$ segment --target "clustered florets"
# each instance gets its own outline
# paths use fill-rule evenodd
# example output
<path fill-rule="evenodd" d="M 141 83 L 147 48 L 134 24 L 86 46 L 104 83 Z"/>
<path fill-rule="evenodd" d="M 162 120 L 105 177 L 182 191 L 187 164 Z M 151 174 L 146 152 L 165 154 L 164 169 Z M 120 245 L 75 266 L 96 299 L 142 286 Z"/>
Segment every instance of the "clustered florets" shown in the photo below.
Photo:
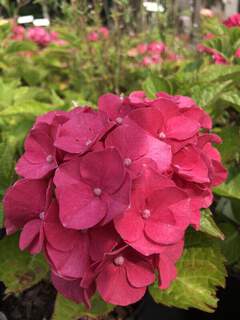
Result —
<path fill-rule="evenodd" d="M 16 171 L 22 178 L 9 188 L 4 197 L 5 224 L 8 235 L 21 229 L 20 248 L 34 254 L 43 251 L 52 271 L 52 280 L 57 290 L 70 299 L 90 305 L 90 299 L 96 290 L 105 301 L 117 305 L 127 305 L 140 300 L 149 285 L 153 283 L 157 274 L 160 289 L 167 288 L 176 277 L 176 269 L 175 264 L 182 254 L 185 230 L 191 225 L 197 229 L 200 224 L 200 209 L 208 207 L 212 201 L 212 188 L 225 180 L 226 172 L 221 163 L 220 155 L 211 144 L 222 142 L 217 135 L 209 133 L 212 125 L 209 115 L 198 107 L 192 99 L 182 96 L 173 96 L 163 93 L 158 93 L 155 99 L 148 99 L 143 92 L 137 91 L 124 98 L 111 94 L 106 94 L 99 98 L 99 112 L 87 107 L 78 107 L 68 112 L 56 111 L 38 117 L 25 142 L 25 151 L 16 166 Z"/>

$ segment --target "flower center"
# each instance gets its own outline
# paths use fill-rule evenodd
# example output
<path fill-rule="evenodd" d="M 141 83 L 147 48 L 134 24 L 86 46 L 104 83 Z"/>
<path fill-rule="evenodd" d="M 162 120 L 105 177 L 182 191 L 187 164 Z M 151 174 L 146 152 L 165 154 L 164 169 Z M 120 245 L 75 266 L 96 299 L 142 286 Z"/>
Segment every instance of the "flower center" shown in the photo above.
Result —
<path fill-rule="evenodd" d="M 96 196 L 100 196 L 102 193 L 102 192 L 101 188 L 94 188 L 93 192 Z"/>
<path fill-rule="evenodd" d="M 92 140 L 88 139 L 85 144 L 87 146 L 91 144 L 92 142 Z"/>
<path fill-rule="evenodd" d="M 158 136 L 159 136 L 160 139 L 165 139 L 166 138 L 166 134 L 164 132 L 160 132 Z"/>
<path fill-rule="evenodd" d="M 53 161 L 53 157 L 50 153 L 46 158 L 47 163 L 51 163 Z"/>
<path fill-rule="evenodd" d="M 124 165 L 128 167 L 129 166 L 132 164 L 132 160 L 129 158 L 125 158 L 124 161 Z"/>
<path fill-rule="evenodd" d="M 44 220 L 45 216 L 45 212 L 41 212 L 39 215 L 40 220 Z"/>
<path fill-rule="evenodd" d="M 115 123 L 122 124 L 123 120 L 123 118 L 121 117 L 117 117 L 115 121 L 117 122 Z"/>
<path fill-rule="evenodd" d="M 148 219 L 151 215 L 151 211 L 148 209 L 144 209 L 142 213 L 142 217 L 145 219 Z"/>
<path fill-rule="evenodd" d="M 124 257 L 123 256 L 119 256 L 114 259 L 114 264 L 118 266 L 119 266 L 123 265 L 124 261 Z"/>

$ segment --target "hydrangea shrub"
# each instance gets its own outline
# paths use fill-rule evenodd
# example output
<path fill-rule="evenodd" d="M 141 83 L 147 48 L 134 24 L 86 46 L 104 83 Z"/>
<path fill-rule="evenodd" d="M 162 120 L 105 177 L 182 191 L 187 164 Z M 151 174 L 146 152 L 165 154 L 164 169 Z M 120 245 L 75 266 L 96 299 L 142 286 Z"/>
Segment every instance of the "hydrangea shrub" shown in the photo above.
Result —
<path fill-rule="evenodd" d="M 98 103 L 99 110 L 95 111 L 89 107 L 78 107 L 69 111 L 53 111 L 37 118 L 25 141 L 25 151 L 16 165 L 16 172 L 21 178 L 7 190 L 4 198 L 5 226 L 9 235 L 21 229 L 19 245 L 21 250 L 27 250 L 32 254 L 43 252 L 52 272 L 52 281 L 57 290 L 67 298 L 91 308 L 91 298 L 96 291 L 106 303 L 125 306 L 138 301 L 143 297 L 149 285 L 157 282 L 159 290 L 165 291 L 177 277 L 176 263 L 182 255 L 186 230 L 191 226 L 197 230 L 200 229 L 201 209 L 209 207 L 213 201 L 212 188 L 222 183 L 227 178 L 227 173 L 221 162 L 221 156 L 212 144 L 222 142 L 218 136 L 210 132 L 212 125 L 211 118 L 191 98 L 183 96 L 174 96 L 161 92 L 152 99 L 148 98 L 143 91 L 137 91 L 124 98 L 111 94 L 106 94 L 100 97 Z"/>

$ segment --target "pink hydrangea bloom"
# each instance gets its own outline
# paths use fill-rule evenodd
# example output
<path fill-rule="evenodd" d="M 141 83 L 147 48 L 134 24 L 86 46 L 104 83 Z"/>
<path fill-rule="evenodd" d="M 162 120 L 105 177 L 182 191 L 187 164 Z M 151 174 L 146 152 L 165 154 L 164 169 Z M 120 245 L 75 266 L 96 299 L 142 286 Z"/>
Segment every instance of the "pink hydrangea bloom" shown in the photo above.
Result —
<path fill-rule="evenodd" d="M 156 41 L 154 41 L 150 43 L 147 48 L 147 51 L 152 53 L 157 54 L 155 53 L 161 54 L 165 51 L 166 47 L 164 43 Z"/>
<path fill-rule="evenodd" d="M 216 64 L 227 64 L 227 60 L 219 53 L 214 53 L 212 57 Z"/>
<path fill-rule="evenodd" d="M 90 32 L 87 36 L 87 40 L 91 42 L 95 42 L 99 40 L 99 34 L 96 32 Z"/>
<path fill-rule="evenodd" d="M 33 27 L 29 29 L 27 33 L 27 37 L 30 41 L 31 40 L 41 46 L 46 46 L 52 41 L 51 36 L 45 28 L 41 27 Z"/>
<path fill-rule="evenodd" d="M 19 25 L 16 25 L 13 27 L 12 34 L 11 38 L 14 40 L 20 41 L 24 40 L 25 37 L 25 33 L 26 31 L 24 27 Z"/>
<path fill-rule="evenodd" d="M 176 262 L 182 255 L 186 230 L 192 225 L 196 230 L 200 227 L 201 209 L 209 207 L 213 201 L 212 188 L 226 180 L 227 173 L 221 162 L 220 153 L 214 148 L 213 143 L 222 143 L 217 135 L 208 133 L 212 126 L 211 118 L 189 97 L 158 92 L 154 99 L 149 99 L 143 91 L 134 91 L 128 97 L 118 96 L 109 93 L 100 97 L 98 102 L 99 112 L 87 107 L 78 107 L 69 111 L 53 111 L 37 118 L 25 141 L 23 154 L 17 163 L 16 170 L 21 177 L 15 184 L 8 189 L 4 197 L 5 226 L 8 234 L 21 230 L 19 245 L 21 250 L 27 250 L 32 254 L 43 252 L 52 271 L 52 281 L 57 290 L 67 298 L 90 307 L 93 294 L 97 291 L 105 302 L 124 306 L 136 302 L 143 297 L 149 285 L 157 280 L 160 290 L 168 288 L 177 275 Z"/>
<path fill-rule="evenodd" d="M 235 57 L 238 58 L 240 58 L 240 48 L 238 48 L 235 53 Z"/>
<path fill-rule="evenodd" d="M 240 27 L 240 13 L 237 13 L 231 16 L 223 22 L 225 26 L 229 28 L 236 27 Z"/>
<path fill-rule="evenodd" d="M 108 39 L 109 35 L 109 29 L 106 27 L 100 27 L 98 31 L 102 36 L 104 39 Z"/>

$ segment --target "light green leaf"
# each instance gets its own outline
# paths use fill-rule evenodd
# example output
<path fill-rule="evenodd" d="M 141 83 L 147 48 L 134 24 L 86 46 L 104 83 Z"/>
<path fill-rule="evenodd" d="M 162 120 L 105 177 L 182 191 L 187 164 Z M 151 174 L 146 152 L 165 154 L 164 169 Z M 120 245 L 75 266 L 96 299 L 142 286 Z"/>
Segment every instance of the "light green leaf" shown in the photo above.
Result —
<path fill-rule="evenodd" d="M 177 264 L 178 274 L 176 279 L 167 290 L 159 290 L 157 283 L 150 287 L 150 292 L 156 302 L 175 307 L 186 309 L 193 307 L 208 312 L 213 312 L 217 305 L 216 289 L 218 286 L 223 287 L 225 286 L 225 281 L 226 271 L 224 265 L 224 257 L 221 253 L 220 250 L 213 241 L 208 241 L 204 242 L 204 239 L 198 242 L 201 243 L 193 247 L 189 247 L 185 249 L 182 257 Z"/>
<path fill-rule="evenodd" d="M 114 306 L 109 304 L 106 304 L 98 295 L 94 295 L 92 299 L 92 308 L 89 310 L 85 308 L 83 304 L 77 304 L 63 297 L 62 295 L 58 294 L 56 299 L 55 308 L 53 316 L 53 320 L 77 320 L 82 317 L 89 317 L 95 319 L 96 319 L 100 316 L 107 314 L 113 310 Z"/>
<path fill-rule="evenodd" d="M 218 133 L 224 142 L 217 147 L 220 152 L 224 163 L 228 163 L 234 160 L 239 157 L 240 151 L 240 128 L 236 126 L 232 127 L 227 126 L 221 129 Z"/>
<path fill-rule="evenodd" d="M 229 91 L 227 92 L 222 94 L 220 99 L 227 103 L 231 106 L 233 106 L 236 110 L 236 111 L 240 112 L 240 93 L 237 91 Z"/>
<path fill-rule="evenodd" d="M 18 244 L 18 235 L 12 235 L 14 236 L 9 236 L 0 241 L 0 255 L 1 259 L 0 276 L 0 280 L 3 281 L 7 288 L 7 292 L 13 292 L 15 293 L 20 292 L 32 286 L 38 282 L 42 279 L 47 276 L 49 268 L 44 259 L 41 255 L 31 256 L 29 253 L 20 251 Z"/>
<path fill-rule="evenodd" d="M 214 220 L 211 213 L 210 209 L 203 209 L 202 211 L 201 209 L 201 214 L 200 231 L 201 231 L 205 233 L 214 237 L 219 238 L 222 240 L 224 239 L 224 235 L 220 229 L 219 229 Z"/>
<path fill-rule="evenodd" d="M 228 170 L 228 177 L 227 181 L 214 189 L 214 192 L 218 195 L 226 197 L 237 198 L 235 199 L 240 199 L 240 177 L 239 168 L 233 168 L 233 167 Z"/>
<path fill-rule="evenodd" d="M 3 116 L 8 116 L 24 114 L 30 114 L 35 116 L 43 114 L 45 112 L 47 112 L 53 110 L 57 108 L 57 105 L 55 108 L 49 104 L 44 103 L 33 100 L 29 100 L 31 101 L 27 101 L 23 104 L 15 105 L 9 107 L 0 112 L 0 115 Z"/>
<path fill-rule="evenodd" d="M 37 49 L 37 46 L 34 42 L 25 40 L 26 41 L 11 41 L 7 49 L 6 50 L 6 54 L 10 54 L 23 51 L 33 51 Z"/>
<path fill-rule="evenodd" d="M 156 93 L 159 92 L 164 91 L 162 92 L 172 93 L 172 88 L 170 83 L 168 80 L 161 77 L 156 76 L 152 75 L 145 80 L 143 84 L 143 89 L 149 98 L 154 98 L 156 97 Z"/>
<path fill-rule="evenodd" d="M 14 137 L 8 136 L 8 139 L 4 140 L 4 142 L 0 144 L 0 196 L 3 196 L 2 195 L 5 190 L 12 182 L 14 175 L 15 158 L 16 148 L 16 144 L 17 146 L 16 140 Z"/>
<path fill-rule="evenodd" d="M 220 81 L 220 80 L 225 81 L 230 79 L 237 78 L 239 79 L 240 73 L 240 66 L 233 65 L 235 66 L 212 64 L 214 65 L 209 65 L 203 70 L 199 76 L 201 82 L 207 82 L 207 83 L 211 82 Z"/>
<path fill-rule="evenodd" d="M 220 98 L 221 95 L 231 83 L 231 81 L 227 81 L 225 82 L 220 83 L 205 85 L 207 84 L 202 85 L 198 85 L 193 87 L 191 97 L 202 107 L 206 107 L 210 105 Z"/>

